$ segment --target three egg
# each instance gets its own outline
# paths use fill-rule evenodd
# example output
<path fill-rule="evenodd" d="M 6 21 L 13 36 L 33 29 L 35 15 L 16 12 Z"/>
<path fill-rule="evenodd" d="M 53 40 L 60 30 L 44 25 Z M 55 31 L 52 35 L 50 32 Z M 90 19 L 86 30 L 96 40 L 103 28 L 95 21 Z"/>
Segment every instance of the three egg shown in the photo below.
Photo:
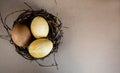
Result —
<path fill-rule="evenodd" d="M 52 51 L 53 45 L 52 41 L 51 41 L 46 38 L 49 32 L 49 26 L 47 22 L 43 17 L 39 16 L 38 16 L 34 18 L 31 23 L 30 28 L 30 29 L 24 24 L 22 24 L 18 23 L 14 25 L 12 30 L 11 35 L 13 41 L 16 45 L 21 47 L 25 46 L 29 46 L 28 49 L 29 54 L 33 57 L 36 58 L 42 58 L 46 56 Z M 32 35 L 37 39 L 35 40 L 30 43 L 32 36 Z"/>

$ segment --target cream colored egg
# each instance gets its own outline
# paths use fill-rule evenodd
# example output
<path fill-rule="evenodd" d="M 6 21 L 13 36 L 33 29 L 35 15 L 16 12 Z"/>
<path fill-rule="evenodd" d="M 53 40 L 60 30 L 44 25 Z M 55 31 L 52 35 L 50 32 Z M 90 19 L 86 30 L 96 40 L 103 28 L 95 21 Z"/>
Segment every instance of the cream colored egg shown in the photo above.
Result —
<path fill-rule="evenodd" d="M 35 17 L 32 21 L 31 26 L 31 31 L 34 37 L 36 38 L 47 37 L 47 36 L 49 32 L 49 26 L 46 20 L 42 17 L 40 16 Z"/>
<path fill-rule="evenodd" d="M 11 34 L 11 36 L 13 41 L 16 45 L 21 47 L 26 46 L 28 46 L 31 40 L 31 33 L 29 29 L 25 24 L 21 24 L 17 23 L 17 25 L 16 23 L 12 29 Z"/>
<path fill-rule="evenodd" d="M 44 38 L 45 39 L 38 39 L 32 42 L 30 45 L 28 50 L 31 56 L 35 58 L 42 58 L 48 55 L 51 51 L 53 47 L 53 43 L 49 40 Z"/>

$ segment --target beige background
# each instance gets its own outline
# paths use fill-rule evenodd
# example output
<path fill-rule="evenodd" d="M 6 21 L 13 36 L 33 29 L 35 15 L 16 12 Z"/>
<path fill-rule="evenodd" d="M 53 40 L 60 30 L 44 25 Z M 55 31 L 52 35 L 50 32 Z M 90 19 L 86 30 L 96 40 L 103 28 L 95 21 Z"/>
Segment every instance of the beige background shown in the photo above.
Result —
<path fill-rule="evenodd" d="M 18 10 L 25 8 L 27 8 L 23 3 L 24 1 L 31 5 L 33 8 L 38 9 L 43 8 L 47 10 L 51 13 L 56 15 L 57 11 L 59 15 L 59 16 L 63 23 L 63 25 L 69 27 L 68 29 L 63 28 L 64 34 L 64 40 L 62 45 L 60 45 L 59 49 L 59 53 L 56 54 L 58 65 L 59 63 L 59 71 L 58 69 L 57 71 L 55 67 L 47 68 L 39 67 L 35 62 L 31 62 L 23 58 L 15 52 L 15 48 L 8 41 L 1 39 L 0 40 L 0 73 L 120 73 L 120 0 L 57 0 L 58 4 L 56 8 L 56 6 L 54 0 L 0 0 L 0 10 L 3 16 L 3 17 L 7 14 L 13 11 Z M 9 26 L 11 27 L 12 25 L 12 21 L 16 18 L 18 14 L 11 16 L 7 21 Z M 0 24 L 0 35 L 2 34 L 6 34 L 6 33 L 2 26 Z M 51 57 L 45 62 L 50 63 L 52 63 L 51 58 L 53 57 Z"/>

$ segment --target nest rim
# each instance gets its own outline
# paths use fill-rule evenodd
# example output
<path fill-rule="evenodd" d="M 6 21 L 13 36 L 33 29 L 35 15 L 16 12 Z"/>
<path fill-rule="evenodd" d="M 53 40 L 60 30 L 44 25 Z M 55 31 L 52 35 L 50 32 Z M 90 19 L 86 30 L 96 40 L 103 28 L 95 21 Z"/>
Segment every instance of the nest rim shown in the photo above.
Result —
<path fill-rule="evenodd" d="M 51 52 L 49 54 L 44 57 L 40 58 L 35 58 L 30 55 L 28 51 L 28 47 L 29 45 L 26 47 L 20 47 L 15 44 L 12 39 L 11 37 L 11 40 L 14 45 L 16 49 L 16 52 L 26 59 L 29 60 L 36 60 L 41 59 L 42 60 L 46 58 L 53 53 L 56 53 L 58 50 L 59 45 L 61 42 L 63 36 L 62 25 L 61 20 L 56 16 L 55 16 L 52 14 L 43 9 L 37 10 L 28 10 L 30 9 L 26 10 L 19 15 L 18 16 L 16 20 L 14 21 L 12 29 L 16 23 L 19 23 L 26 24 L 30 30 L 30 23 L 32 22 L 33 18 L 37 17 L 35 16 L 40 16 L 44 18 L 48 23 L 50 29 L 47 37 L 45 37 L 53 42 L 53 48 Z M 35 39 L 33 35 L 32 38 L 32 39 L 30 43 L 36 39 L 36 37 Z"/>

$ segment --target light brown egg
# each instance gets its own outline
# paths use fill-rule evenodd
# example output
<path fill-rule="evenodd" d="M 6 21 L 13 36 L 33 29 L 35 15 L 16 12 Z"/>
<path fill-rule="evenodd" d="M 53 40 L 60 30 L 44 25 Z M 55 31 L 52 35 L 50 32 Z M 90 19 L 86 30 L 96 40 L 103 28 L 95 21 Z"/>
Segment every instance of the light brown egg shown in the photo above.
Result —
<path fill-rule="evenodd" d="M 53 47 L 53 44 L 50 40 L 43 38 L 39 39 L 38 39 L 32 42 L 30 45 L 28 50 L 31 56 L 35 58 L 42 58 L 48 55 L 51 51 Z"/>
<path fill-rule="evenodd" d="M 49 26 L 46 20 L 42 17 L 40 16 L 35 17 L 32 21 L 31 26 L 31 31 L 34 37 L 36 38 L 47 37 L 47 36 L 49 32 Z"/>
<path fill-rule="evenodd" d="M 11 36 L 13 41 L 16 45 L 21 47 L 26 46 L 28 46 L 29 42 L 30 44 L 31 37 L 31 33 L 28 27 L 24 24 L 16 23 L 18 24 L 15 24 L 11 32 Z"/>

